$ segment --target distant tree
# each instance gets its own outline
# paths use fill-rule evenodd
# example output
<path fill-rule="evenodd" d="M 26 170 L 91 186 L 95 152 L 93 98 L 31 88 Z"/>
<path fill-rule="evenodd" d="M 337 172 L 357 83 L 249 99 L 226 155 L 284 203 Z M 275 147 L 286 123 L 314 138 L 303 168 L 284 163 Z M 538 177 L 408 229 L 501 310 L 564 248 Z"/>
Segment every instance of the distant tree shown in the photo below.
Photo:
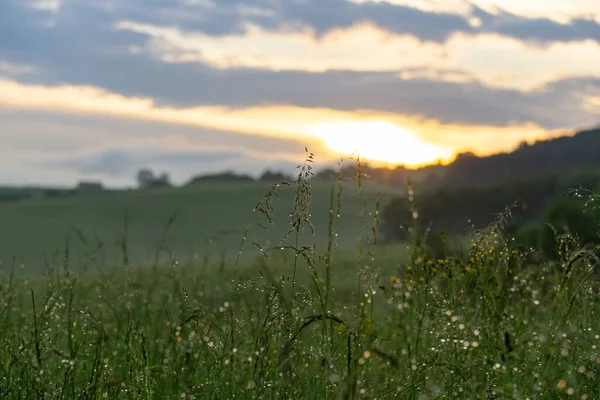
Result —
<path fill-rule="evenodd" d="M 413 216 L 410 210 L 411 206 L 410 203 L 406 197 L 395 197 L 383 208 L 381 229 L 384 236 L 388 241 L 404 240 L 408 239 L 410 234 L 409 229 L 414 226 Z"/>
<path fill-rule="evenodd" d="M 334 180 L 337 178 L 337 174 L 335 170 L 332 168 L 327 168 L 320 171 L 315 174 L 314 179 L 319 180 L 327 181 Z"/>
<path fill-rule="evenodd" d="M 137 178 L 138 186 L 143 189 L 155 189 L 160 188 L 171 187 L 170 178 L 168 173 L 164 172 L 159 176 L 155 176 L 153 171 L 147 168 L 139 170 L 137 174 Z"/>
<path fill-rule="evenodd" d="M 293 180 L 292 176 L 280 171 L 273 171 L 269 169 L 267 169 L 261 176 L 259 179 L 261 181 L 267 181 L 271 182 L 275 181 L 282 182 L 289 182 L 293 181 Z"/>
<path fill-rule="evenodd" d="M 517 149 L 518 150 L 524 150 L 530 147 L 529 143 L 525 140 L 521 141 Z"/>
<path fill-rule="evenodd" d="M 600 242 L 600 211 L 592 209 L 587 210 L 583 201 L 574 199 L 561 199 L 548 205 L 545 209 L 542 218 L 538 221 L 522 225 L 516 233 L 517 242 L 529 248 L 535 249 L 548 259 L 555 259 L 559 257 L 559 248 L 557 242 L 557 235 L 568 234 L 578 240 L 581 245 L 593 245 Z"/>
<path fill-rule="evenodd" d="M 340 175 L 344 180 L 356 178 L 357 174 L 357 168 L 356 164 L 349 164 L 337 169 L 331 168 L 326 168 L 314 174 L 314 179 L 320 181 L 334 181 L 338 179 Z M 376 174 L 381 173 L 389 173 L 389 170 L 385 169 L 379 169 L 371 167 L 365 163 L 361 165 L 361 171 L 363 175 L 377 179 L 381 178 Z"/>
<path fill-rule="evenodd" d="M 156 180 L 161 184 L 166 185 L 164 186 L 169 186 L 171 185 L 170 180 L 170 176 L 167 172 L 163 172 Z"/>
<path fill-rule="evenodd" d="M 248 182 L 254 182 L 254 178 L 248 175 L 241 175 L 237 174 L 232 171 L 226 171 L 221 173 L 201 175 L 193 177 L 188 184 L 189 185 L 212 182 L 237 182 L 241 183 Z"/>
<path fill-rule="evenodd" d="M 147 188 L 151 186 L 155 179 L 154 177 L 154 173 L 151 169 L 145 168 L 140 170 L 139 170 L 137 174 L 137 178 L 138 186 L 141 188 Z"/>

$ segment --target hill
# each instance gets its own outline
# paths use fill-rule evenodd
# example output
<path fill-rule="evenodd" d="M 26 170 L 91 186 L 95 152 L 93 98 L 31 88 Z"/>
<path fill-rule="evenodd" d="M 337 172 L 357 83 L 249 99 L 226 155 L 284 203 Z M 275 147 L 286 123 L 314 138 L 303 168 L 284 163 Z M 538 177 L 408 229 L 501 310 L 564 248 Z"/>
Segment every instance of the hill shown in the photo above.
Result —
<path fill-rule="evenodd" d="M 575 168 L 583 168 L 600 167 L 600 129 L 582 131 L 571 137 L 562 137 L 544 141 L 539 141 L 531 145 L 524 143 L 514 152 L 494 155 L 487 157 L 478 157 L 471 155 L 464 155 L 460 156 L 443 170 L 442 181 L 448 185 L 477 185 L 494 183 L 546 174 L 564 173 Z"/>
<path fill-rule="evenodd" d="M 412 170 L 402 166 L 392 169 L 363 166 L 363 171 L 374 180 L 392 186 L 405 185 L 408 179 L 423 184 L 419 186 L 431 189 L 442 187 L 487 186 L 517 179 L 531 178 L 542 175 L 566 174 L 569 170 L 600 167 L 600 128 L 582 131 L 574 135 L 536 142 L 532 144 L 524 143 L 513 152 L 497 154 L 481 158 L 471 153 L 459 154 L 453 162 L 447 165 L 434 165 Z M 330 180 L 335 178 L 336 172 L 327 168 L 316 175 L 318 180 Z M 355 172 L 355 166 L 349 165 L 342 170 L 343 176 L 352 176 Z"/>

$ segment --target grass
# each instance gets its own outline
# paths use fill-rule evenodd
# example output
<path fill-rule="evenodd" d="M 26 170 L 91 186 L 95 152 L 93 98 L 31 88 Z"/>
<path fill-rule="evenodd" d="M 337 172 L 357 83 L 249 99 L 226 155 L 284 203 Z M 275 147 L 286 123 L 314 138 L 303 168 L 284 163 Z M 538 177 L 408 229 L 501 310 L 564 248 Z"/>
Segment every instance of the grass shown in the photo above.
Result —
<path fill-rule="evenodd" d="M 600 294 L 595 253 L 581 250 L 571 238 L 563 238 L 562 260 L 532 266 L 527 252 L 514 246 L 502 229 L 506 214 L 484 231 L 474 233 L 468 253 L 458 258 L 432 259 L 414 241 L 400 245 L 380 246 L 377 231 L 379 202 L 358 178 L 349 204 L 344 203 L 345 183 L 325 189 L 309 185 L 307 168 L 286 197 L 276 200 L 277 188 L 261 200 L 248 231 L 263 234 L 247 235 L 241 250 L 255 249 L 238 263 L 238 258 L 181 261 L 175 253 L 170 253 L 170 265 L 141 268 L 132 265 L 81 272 L 73 269 L 67 253 L 60 264 L 48 264 L 42 277 L 16 276 L 4 269 L 0 295 L 0 398 L 163 399 L 409 399 L 600 398 Z M 325 209 L 325 213 L 310 212 L 309 202 Z M 339 245 L 341 235 L 355 250 Z M 236 220 L 244 232 L 248 218 Z M 343 218 L 357 218 L 345 226 Z M 156 196 L 176 196 L 171 191 Z M 252 210 L 257 201 L 248 201 Z"/>

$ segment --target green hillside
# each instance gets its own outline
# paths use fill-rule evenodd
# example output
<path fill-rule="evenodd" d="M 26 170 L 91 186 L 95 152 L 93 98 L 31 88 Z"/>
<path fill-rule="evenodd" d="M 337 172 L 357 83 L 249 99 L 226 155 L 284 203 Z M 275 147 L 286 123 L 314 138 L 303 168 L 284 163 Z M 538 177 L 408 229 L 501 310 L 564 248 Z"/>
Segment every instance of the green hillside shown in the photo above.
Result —
<path fill-rule="evenodd" d="M 0 258 L 6 266 L 15 255 L 18 263 L 25 263 L 28 271 L 40 271 L 45 258 L 61 263 L 68 244 L 72 265 L 121 265 L 125 247 L 131 264 L 150 265 L 154 262 L 157 249 L 164 243 L 162 256 L 163 262 L 171 249 L 181 262 L 193 258 L 202 259 L 208 255 L 213 257 L 225 254 L 232 257 L 237 254 L 248 222 L 253 222 L 244 246 L 244 254 L 253 254 L 259 248 L 251 242 L 259 239 L 262 246 L 275 245 L 290 228 L 289 215 L 292 209 L 295 187 L 281 187 L 279 200 L 272 198 L 276 212 L 274 225 L 267 231 L 254 222 L 266 223 L 266 219 L 253 209 L 269 191 L 272 185 L 261 183 L 212 183 L 183 188 L 147 191 L 128 191 L 101 195 L 80 195 L 51 199 L 36 199 L 0 204 Z M 349 182 L 341 195 L 342 205 L 338 228 L 338 246 L 356 245 L 356 233 L 363 225 L 359 216 L 363 207 L 355 183 Z M 324 245 L 327 240 L 329 207 L 332 184 L 314 184 L 312 213 L 316 235 L 313 242 Z M 375 189 L 364 187 L 364 198 L 374 207 Z M 335 198 L 337 204 L 337 188 Z"/>

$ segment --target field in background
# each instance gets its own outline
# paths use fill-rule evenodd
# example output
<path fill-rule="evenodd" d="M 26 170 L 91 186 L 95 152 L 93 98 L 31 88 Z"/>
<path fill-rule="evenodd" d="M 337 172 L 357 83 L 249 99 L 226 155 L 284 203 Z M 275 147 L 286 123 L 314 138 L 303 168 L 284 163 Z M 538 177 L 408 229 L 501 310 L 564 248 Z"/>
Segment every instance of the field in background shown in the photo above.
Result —
<path fill-rule="evenodd" d="M 251 242 L 258 240 L 265 245 L 275 245 L 290 228 L 289 220 L 295 188 L 286 186 L 279 188 L 280 199 L 273 198 L 275 224 L 266 231 L 254 223 L 265 220 L 254 208 L 270 190 L 272 185 L 257 183 L 210 183 L 183 188 L 146 191 L 131 191 L 90 195 L 81 195 L 52 199 L 36 199 L 10 203 L 0 203 L 0 258 L 6 267 L 15 255 L 18 265 L 24 263 L 26 270 L 34 274 L 42 270 L 45 258 L 61 265 L 68 242 L 69 256 L 74 267 L 85 263 L 90 268 L 123 264 L 125 245 L 130 265 L 152 265 L 159 250 L 161 263 L 168 262 L 171 251 L 182 262 L 219 257 L 224 253 L 229 258 L 237 255 L 247 224 L 251 223 L 243 254 L 255 254 L 259 249 Z M 370 204 L 368 211 L 374 212 L 377 187 L 365 184 L 362 200 L 354 183 L 348 180 L 340 198 L 343 204 L 339 221 L 337 243 L 339 247 L 354 247 L 357 243 L 356 234 L 370 218 L 361 217 L 365 200 Z M 321 183 L 313 186 L 312 213 L 316 235 L 314 241 L 319 247 L 327 244 L 327 228 L 332 184 Z M 393 193 L 392 189 L 387 189 L 385 193 Z M 405 188 L 397 188 L 396 193 Z M 386 200 L 384 192 L 381 199 Z"/>

